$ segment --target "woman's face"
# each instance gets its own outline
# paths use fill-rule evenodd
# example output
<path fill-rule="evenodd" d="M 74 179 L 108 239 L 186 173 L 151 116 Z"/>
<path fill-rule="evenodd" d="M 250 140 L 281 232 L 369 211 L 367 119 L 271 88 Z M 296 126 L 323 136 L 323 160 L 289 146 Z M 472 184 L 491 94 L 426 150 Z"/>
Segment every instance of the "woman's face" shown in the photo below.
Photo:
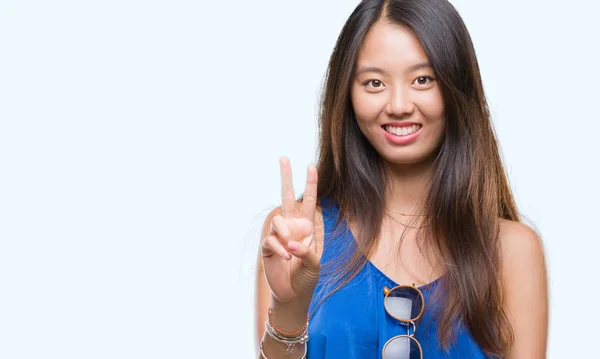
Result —
<path fill-rule="evenodd" d="M 407 28 L 381 21 L 373 26 L 367 34 L 358 55 L 358 60 L 351 92 L 352 104 L 360 130 L 378 152 L 386 161 L 396 164 L 415 164 L 425 160 L 435 153 L 443 134 L 445 126 L 444 106 L 441 92 L 421 43 L 411 31 Z"/>

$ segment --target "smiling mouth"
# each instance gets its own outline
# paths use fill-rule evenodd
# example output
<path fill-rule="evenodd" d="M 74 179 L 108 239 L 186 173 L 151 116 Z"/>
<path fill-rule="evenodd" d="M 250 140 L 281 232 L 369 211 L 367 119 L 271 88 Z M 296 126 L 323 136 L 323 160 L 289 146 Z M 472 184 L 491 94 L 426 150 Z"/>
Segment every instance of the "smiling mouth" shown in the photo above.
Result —
<path fill-rule="evenodd" d="M 418 131 L 422 128 L 422 125 L 418 124 L 413 124 L 415 125 L 398 127 L 399 126 L 386 125 L 382 126 L 385 131 L 391 134 L 398 136 L 406 136 L 414 133 Z"/>

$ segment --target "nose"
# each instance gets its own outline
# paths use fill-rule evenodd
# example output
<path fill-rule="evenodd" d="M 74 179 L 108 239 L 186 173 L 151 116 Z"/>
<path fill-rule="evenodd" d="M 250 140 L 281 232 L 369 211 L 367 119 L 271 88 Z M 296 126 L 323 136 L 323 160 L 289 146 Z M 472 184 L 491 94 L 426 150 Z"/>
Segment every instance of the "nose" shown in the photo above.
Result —
<path fill-rule="evenodd" d="M 400 86 L 389 92 L 390 96 L 386 107 L 386 111 L 389 116 L 400 117 L 404 116 L 409 115 L 413 112 L 415 107 L 414 103 L 410 97 L 410 90 Z"/>

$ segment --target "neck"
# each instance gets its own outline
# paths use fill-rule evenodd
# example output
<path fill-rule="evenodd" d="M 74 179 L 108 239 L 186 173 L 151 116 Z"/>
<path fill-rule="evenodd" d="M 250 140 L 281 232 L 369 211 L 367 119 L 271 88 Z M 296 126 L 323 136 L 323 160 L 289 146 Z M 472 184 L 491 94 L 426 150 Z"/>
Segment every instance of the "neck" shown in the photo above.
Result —
<path fill-rule="evenodd" d="M 386 162 L 386 166 L 389 174 L 388 185 L 386 189 L 386 207 L 393 211 L 408 214 L 422 214 L 425 199 L 433 174 L 433 165 L 432 161 L 426 161 L 421 163 L 406 165 L 400 165 Z"/>

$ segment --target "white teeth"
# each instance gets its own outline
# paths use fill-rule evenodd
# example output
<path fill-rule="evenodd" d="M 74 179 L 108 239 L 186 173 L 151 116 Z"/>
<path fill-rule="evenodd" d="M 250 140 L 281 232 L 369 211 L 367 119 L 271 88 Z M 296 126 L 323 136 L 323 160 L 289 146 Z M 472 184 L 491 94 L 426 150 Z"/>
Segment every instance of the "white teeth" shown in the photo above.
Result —
<path fill-rule="evenodd" d="M 400 136 L 407 136 L 405 135 L 411 134 L 419 130 L 422 126 L 420 125 L 414 125 L 406 127 L 394 127 L 390 125 L 385 125 L 385 130 L 390 133 Z"/>

